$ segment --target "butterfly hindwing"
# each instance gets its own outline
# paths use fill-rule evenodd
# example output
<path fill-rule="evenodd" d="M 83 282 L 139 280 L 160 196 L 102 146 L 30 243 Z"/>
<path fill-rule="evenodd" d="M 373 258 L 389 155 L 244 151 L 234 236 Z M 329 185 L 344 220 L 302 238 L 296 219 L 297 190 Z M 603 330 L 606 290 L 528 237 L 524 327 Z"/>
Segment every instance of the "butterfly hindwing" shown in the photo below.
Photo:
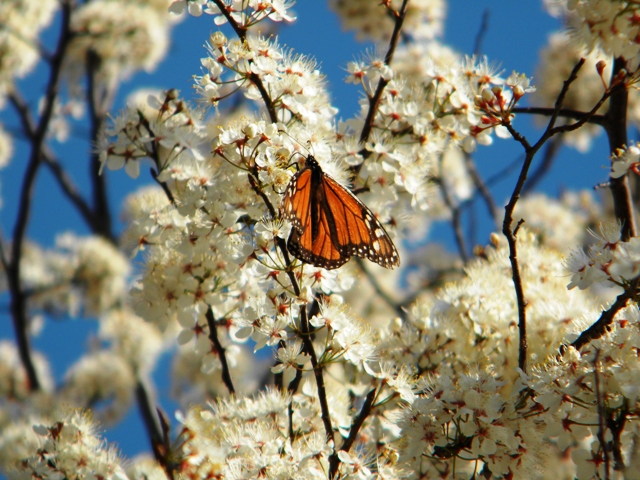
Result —
<path fill-rule="evenodd" d="M 350 256 L 354 255 L 368 259 L 387 268 L 399 265 L 399 258 L 396 249 L 386 231 L 370 210 L 356 196 L 333 179 L 325 174 L 325 191 L 332 192 L 327 194 L 328 199 L 333 194 L 337 200 L 327 202 L 331 210 L 340 209 L 333 217 L 344 219 L 344 225 L 336 224 L 339 233 L 341 249 L 344 255 Z"/>
<path fill-rule="evenodd" d="M 292 178 L 285 193 L 281 208 L 282 216 L 292 222 L 292 230 L 287 245 L 290 252 L 296 257 L 307 263 L 327 269 L 337 268 L 345 263 L 354 255 L 371 260 L 387 268 L 392 268 L 399 265 L 399 257 L 396 249 L 384 228 L 367 207 L 347 189 L 323 172 L 315 159 L 309 155 L 305 167 Z"/>

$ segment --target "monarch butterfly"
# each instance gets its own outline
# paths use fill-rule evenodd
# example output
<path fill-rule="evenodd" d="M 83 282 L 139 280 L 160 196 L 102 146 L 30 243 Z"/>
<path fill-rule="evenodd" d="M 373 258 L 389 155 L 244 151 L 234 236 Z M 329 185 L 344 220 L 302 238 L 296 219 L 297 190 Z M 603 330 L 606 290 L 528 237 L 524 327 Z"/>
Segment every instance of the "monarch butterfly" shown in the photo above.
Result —
<path fill-rule="evenodd" d="M 384 228 L 367 207 L 350 191 L 324 172 L 314 157 L 310 154 L 306 159 L 305 167 L 293 176 L 286 190 L 281 207 L 281 216 L 293 223 L 287 246 L 291 254 L 302 261 L 328 270 L 338 268 L 348 261 L 352 255 L 368 259 L 386 268 L 398 267 L 400 263 L 398 252 Z"/>

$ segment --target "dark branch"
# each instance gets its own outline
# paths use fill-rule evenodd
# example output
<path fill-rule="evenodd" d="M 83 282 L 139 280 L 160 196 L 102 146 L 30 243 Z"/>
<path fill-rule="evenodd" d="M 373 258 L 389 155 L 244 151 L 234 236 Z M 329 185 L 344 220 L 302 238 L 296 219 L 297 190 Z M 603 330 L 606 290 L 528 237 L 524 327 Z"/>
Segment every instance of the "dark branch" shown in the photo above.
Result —
<path fill-rule="evenodd" d="M 506 238 L 509 246 L 509 258 L 512 270 L 512 277 L 518 305 L 518 317 L 519 343 L 518 366 L 526 373 L 527 363 L 526 303 L 517 254 L 517 246 L 516 235 L 522 221 L 512 230 L 513 213 L 520 197 L 531 165 L 535 155 L 542 146 L 554 133 L 554 126 L 565 97 L 570 86 L 577 77 L 578 72 L 585 62 L 582 58 L 573 69 L 568 79 L 564 82 L 563 87 L 556 101 L 555 108 L 545 132 L 537 143 L 533 146 L 512 127 L 510 123 L 505 125 L 511 133 L 514 138 L 522 144 L 525 150 L 525 160 L 515 187 L 508 203 L 505 207 L 505 214 L 502 231 Z"/>
<path fill-rule="evenodd" d="M 523 189 L 523 195 L 533 190 L 537 184 L 541 181 L 548 172 L 553 164 L 553 162 L 563 143 L 563 134 L 559 134 L 554 136 L 548 144 L 544 152 L 542 161 L 536 170 L 531 175 L 527 183 Z"/>
<path fill-rule="evenodd" d="M 67 198 L 76 208 L 85 221 L 93 230 L 94 216 L 90 207 L 82 197 L 70 178 L 64 170 L 53 154 L 45 144 L 42 148 L 43 161 L 48 166 L 61 189 Z M 26 103 L 15 87 L 9 96 L 9 100 L 18 114 L 22 125 L 22 130 L 29 140 L 33 141 L 35 137 L 36 131 L 36 126 Z"/>
<path fill-rule="evenodd" d="M 270 120 L 274 123 L 278 122 L 277 113 L 274 104 L 261 79 L 260 76 L 252 72 L 248 74 L 248 78 L 256 87 L 260 93 L 266 108 L 269 114 Z M 246 41 L 247 29 L 246 27 L 237 23 L 222 0 L 213 0 L 238 36 L 244 43 Z M 252 59 L 248 62 L 252 63 Z"/>
<path fill-rule="evenodd" d="M 148 386 L 140 378 L 138 380 L 135 391 L 137 402 L 152 447 L 153 448 L 154 444 L 162 440 L 162 433 L 159 421 L 154 408 L 154 402 L 150 395 Z"/>
<path fill-rule="evenodd" d="M 50 74 L 45 93 L 43 110 L 31 139 L 31 154 L 26 169 L 20 193 L 16 222 L 14 228 L 9 263 L 9 267 L 6 272 L 11 298 L 11 312 L 17 339 L 20 358 L 27 375 L 30 389 L 39 390 L 40 384 L 32 359 L 28 329 L 28 315 L 26 298 L 21 286 L 21 268 L 22 250 L 31 211 L 31 206 L 36 177 L 43 160 L 43 148 L 57 98 L 65 53 L 72 36 L 70 21 L 72 6 L 70 1 L 61 1 L 62 15 L 61 28 L 56 51 L 51 60 Z"/>
<path fill-rule="evenodd" d="M 93 52 L 88 52 L 86 61 L 87 79 L 88 86 L 86 94 L 91 126 L 91 139 L 92 145 L 96 145 L 108 112 L 112 103 L 112 95 L 103 90 L 110 87 L 101 86 L 98 80 L 101 59 Z M 93 226 L 94 232 L 108 239 L 113 239 L 111 216 L 107 195 L 106 175 L 100 173 L 101 165 L 98 152 L 92 150 L 90 164 L 90 176 L 92 183 L 94 217 Z"/>
<path fill-rule="evenodd" d="M 377 394 L 377 389 L 373 388 L 367 395 L 364 403 L 358 416 L 356 417 L 352 426 L 348 437 L 343 444 L 340 450 L 349 452 L 354 443 L 363 424 L 366 419 L 370 414 L 373 409 L 373 405 Z M 339 467 L 340 461 L 336 450 L 331 456 L 329 460 L 330 469 L 329 472 L 329 479 L 335 478 Z"/>
<path fill-rule="evenodd" d="M 474 55 L 478 57 L 481 53 L 483 40 L 488 30 L 489 25 L 490 9 L 485 9 L 483 13 L 480 26 L 475 39 L 474 46 Z"/>
<path fill-rule="evenodd" d="M 445 205 L 448 207 L 451 212 L 452 217 L 451 222 L 458 250 L 465 265 L 468 262 L 469 258 L 461 221 L 461 212 L 460 205 L 457 205 L 449 188 L 446 183 L 443 168 L 443 155 L 441 155 L 439 161 L 439 169 L 438 180 L 437 182 L 440 187 Z"/>
<path fill-rule="evenodd" d="M 639 279 L 636 279 L 624 292 L 619 295 L 609 309 L 603 311 L 599 319 L 580 335 L 571 345 L 578 350 L 592 341 L 601 337 L 607 332 L 616 314 L 626 306 L 629 300 L 635 296 L 638 285 Z M 560 352 L 563 353 L 564 349 L 563 347 Z"/>
<path fill-rule="evenodd" d="M 359 140 L 361 145 L 364 145 L 368 140 L 373 129 L 375 117 L 379 109 L 383 93 L 389 81 L 380 77 L 375 93 L 369 100 L 369 108 Z M 408 0 L 404 0 L 401 8 L 396 17 L 396 21 L 385 58 L 385 64 L 390 66 L 400 37 L 401 28 L 408 9 Z M 359 152 L 367 159 L 370 153 L 366 150 Z M 356 171 L 360 170 L 357 167 Z"/>
<path fill-rule="evenodd" d="M 617 78 L 625 71 L 626 62 L 619 58 L 614 61 L 611 80 L 613 86 L 609 89 L 613 91 L 610 99 L 609 108 L 605 115 L 604 127 L 609 141 L 609 149 L 611 153 L 627 145 L 627 119 L 628 92 L 625 86 L 623 81 L 613 85 Z M 637 232 L 635 220 L 633 201 L 627 175 L 619 178 L 610 178 L 611 188 L 616 219 L 622 223 L 622 240 L 627 241 L 631 238 L 637 236 Z"/>
<path fill-rule="evenodd" d="M 520 113 L 525 114 L 536 114 L 546 116 L 553 116 L 556 110 L 557 109 L 548 107 L 516 107 L 511 111 L 516 114 Z M 584 112 L 570 109 L 563 109 L 558 110 L 558 116 L 560 117 L 571 118 L 577 120 L 583 119 L 588 112 Z M 604 125 L 604 116 L 594 114 L 589 117 L 588 123 L 599 125 Z"/>
<path fill-rule="evenodd" d="M 222 379 L 230 394 L 235 394 L 235 390 L 230 373 L 230 368 L 226 356 L 226 350 L 221 344 L 218 337 L 216 321 L 213 314 L 211 307 L 209 307 L 206 313 L 206 317 L 209 328 L 209 337 L 214 347 L 216 353 L 221 363 L 222 369 L 221 373 Z"/>
<path fill-rule="evenodd" d="M 498 208 L 488 187 L 480 175 L 470 154 L 464 153 L 464 159 L 466 168 L 476 188 L 476 190 L 483 199 L 488 209 L 491 216 L 496 224 L 498 223 Z M 462 207 L 468 203 L 465 202 L 460 205 Z"/>

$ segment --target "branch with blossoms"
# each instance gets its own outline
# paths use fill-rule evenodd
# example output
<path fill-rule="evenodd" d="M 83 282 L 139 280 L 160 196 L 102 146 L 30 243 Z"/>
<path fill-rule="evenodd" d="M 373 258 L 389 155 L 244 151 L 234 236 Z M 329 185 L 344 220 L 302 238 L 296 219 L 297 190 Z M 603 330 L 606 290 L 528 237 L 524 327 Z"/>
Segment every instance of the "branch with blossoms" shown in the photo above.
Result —
<path fill-rule="evenodd" d="M 84 200 L 54 143 L 42 138 L 38 168 L 47 165 L 67 199 L 81 213 L 92 235 L 61 234 L 47 249 L 22 237 L 20 260 L 12 258 L 13 238 L 3 242 L 0 257 L 5 273 L 19 260 L 18 284 L 27 314 L 38 320 L 74 316 L 97 320 L 91 348 L 71 366 L 55 390 L 44 356 L 28 349 L 41 389 L 33 392 L 17 348 L 0 340 L 0 469 L 34 477 L 167 478 L 522 478 L 557 475 L 560 464 L 571 478 L 610 478 L 640 465 L 633 439 L 640 415 L 637 288 L 640 275 L 640 244 L 634 235 L 631 177 L 640 172 L 640 145 L 626 145 L 627 118 L 640 124 L 634 89 L 637 51 L 633 4 L 576 0 L 564 12 L 575 33 L 550 37 L 535 93 L 528 76 L 516 72 L 504 79 L 489 59 L 459 54 L 436 40 L 444 27 L 444 2 L 349 0 L 330 3 L 347 26 L 376 42 L 378 50 L 349 63 L 347 80 L 362 94 L 358 113 L 340 121 L 319 64 L 256 32 L 268 23 L 292 22 L 291 1 L 175 0 L 169 11 L 211 16 L 220 29 L 210 35 L 200 73 L 193 77 L 196 106 L 171 89 L 133 94 L 121 112 L 105 118 L 121 81 L 130 73 L 149 68 L 162 57 L 171 23 L 165 4 L 98 0 L 74 7 L 68 20 L 72 35 L 61 68 L 66 89 L 36 117 L 17 88 L 8 97 L 31 144 L 41 131 L 34 119 L 49 115 L 47 133 L 63 139 L 77 101 L 87 106 L 91 201 Z M 538 180 L 548 180 L 566 145 L 585 149 L 598 126 L 605 126 L 610 142 L 613 209 L 584 192 L 566 191 L 556 200 L 530 187 Z M 97 436 L 94 418 L 110 427 L 138 404 L 153 454 L 127 462 Z M 124 199 L 122 234 L 112 233 L 105 181 L 117 169 L 137 179 L 150 161 L 149 184 Z M 161 354 L 171 351 L 171 393 L 179 405 L 176 428 L 156 403 L 149 379 Z M 499 140 L 524 147 L 524 158 L 498 165 L 503 155 L 491 153 L 495 172 L 488 176 L 482 151 L 500 151 Z M 4 68 L 20 48 L 1 33 L 0 96 L 7 70 L 19 84 L 19 69 Z M 549 117 L 534 144 L 517 112 Z M 458 245 L 437 245 L 429 234 L 435 224 L 444 224 Z M 14 23 L 21 39 L 36 38 L 34 17 Z M 495 200 L 508 180 L 514 181 L 503 220 Z M 323 247 L 306 253 L 302 240 L 325 232 Z M 475 218 L 474 200 L 481 199 L 488 210 Z M 476 235 L 489 235 L 487 245 L 474 245 Z M 540 106 L 521 107 L 525 97 Z M 489 231 L 501 222 L 503 236 Z M 538 169 L 533 163 L 546 144 Z M 0 126 L 0 165 L 4 131 Z"/>

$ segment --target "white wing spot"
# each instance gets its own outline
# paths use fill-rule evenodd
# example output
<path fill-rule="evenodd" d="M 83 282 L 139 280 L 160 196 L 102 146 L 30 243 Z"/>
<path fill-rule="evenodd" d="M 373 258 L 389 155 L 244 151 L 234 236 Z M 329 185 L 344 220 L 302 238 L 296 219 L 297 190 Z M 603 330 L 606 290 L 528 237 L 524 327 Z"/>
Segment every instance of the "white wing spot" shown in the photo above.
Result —
<path fill-rule="evenodd" d="M 382 238 L 384 235 L 384 233 L 382 229 L 380 228 L 376 228 L 374 232 L 377 239 L 378 238 Z"/>
<path fill-rule="evenodd" d="M 373 249 L 377 252 L 379 252 L 381 247 L 380 248 L 380 244 L 379 240 L 375 240 L 373 243 Z"/>

